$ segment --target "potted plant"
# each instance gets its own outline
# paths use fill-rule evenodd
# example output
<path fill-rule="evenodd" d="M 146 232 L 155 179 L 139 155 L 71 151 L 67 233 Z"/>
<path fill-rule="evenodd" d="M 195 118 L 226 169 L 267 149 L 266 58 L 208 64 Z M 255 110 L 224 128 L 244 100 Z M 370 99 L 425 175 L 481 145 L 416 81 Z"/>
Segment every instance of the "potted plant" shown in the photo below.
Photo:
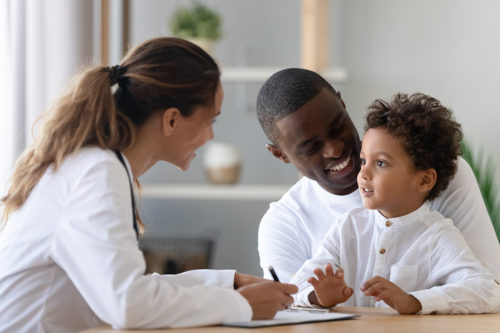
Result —
<path fill-rule="evenodd" d="M 221 37 L 221 16 L 215 11 L 200 3 L 196 2 L 190 7 L 182 7 L 177 9 L 173 14 L 171 18 L 170 24 L 173 35 L 182 38 L 189 40 L 200 46 L 209 53 L 211 53 L 213 47 L 213 43 Z"/>

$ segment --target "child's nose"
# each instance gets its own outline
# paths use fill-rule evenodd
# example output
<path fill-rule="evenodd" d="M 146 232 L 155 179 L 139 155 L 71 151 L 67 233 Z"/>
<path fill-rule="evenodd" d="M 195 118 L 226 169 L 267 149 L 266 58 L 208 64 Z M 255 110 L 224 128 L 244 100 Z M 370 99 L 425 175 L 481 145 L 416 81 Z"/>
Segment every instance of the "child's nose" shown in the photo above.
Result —
<path fill-rule="evenodd" d="M 358 175 L 360 178 L 368 180 L 371 179 L 371 173 L 369 169 L 366 165 L 362 165 Z"/>

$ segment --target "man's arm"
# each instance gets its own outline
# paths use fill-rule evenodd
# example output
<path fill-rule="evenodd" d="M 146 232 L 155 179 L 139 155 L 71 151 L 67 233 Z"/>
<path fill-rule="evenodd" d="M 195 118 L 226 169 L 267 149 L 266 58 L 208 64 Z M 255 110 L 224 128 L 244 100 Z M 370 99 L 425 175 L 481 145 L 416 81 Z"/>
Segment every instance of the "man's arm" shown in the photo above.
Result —
<path fill-rule="evenodd" d="M 432 288 L 415 291 L 410 293 L 420 301 L 422 307 L 421 314 L 435 313 L 442 314 L 492 313 L 500 310 L 500 284 L 488 270 L 478 262 L 467 245 L 462 234 L 455 228 L 449 226 L 435 231 L 429 266 L 432 268 L 429 277 Z"/>
<path fill-rule="evenodd" d="M 446 190 L 436 199 L 431 202 L 432 208 L 438 211 L 446 217 L 452 219 L 454 224 L 461 232 L 476 258 L 492 272 L 498 280 L 500 277 L 500 245 L 497 238 L 492 224 L 484 203 L 476 180 L 471 168 L 463 158 L 459 157 L 457 172 Z"/>
<path fill-rule="evenodd" d="M 258 247 L 260 258 L 260 263 L 265 278 L 272 279 L 268 269 L 269 265 L 273 266 L 281 282 L 289 283 L 295 273 L 310 256 L 309 250 L 303 238 L 308 236 L 298 231 L 300 223 L 298 221 L 301 217 L 292 211 L 285 208 L 280 205 L 273 204 L 263 217 L 259 227 L 258 238 Z"/>

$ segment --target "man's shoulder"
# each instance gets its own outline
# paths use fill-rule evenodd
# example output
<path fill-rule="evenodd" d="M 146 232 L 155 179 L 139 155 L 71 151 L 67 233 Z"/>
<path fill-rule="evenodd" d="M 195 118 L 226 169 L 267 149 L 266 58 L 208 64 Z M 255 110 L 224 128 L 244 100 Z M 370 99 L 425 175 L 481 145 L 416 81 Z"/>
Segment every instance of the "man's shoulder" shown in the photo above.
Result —
<path fill-rule="evenodd" d="M 439 196 L 431 201 L 431 207 L 436 210 L 437 210 L 447 217 L 449 217 L 450 210 L 445 206 L 454 206 L 459 205 L 467 199 L 464 198 L 470 198 L 472 189 L 478 190 L 475 176 L 470 166 L 462 157 L 458 157 L 457 162 L 457 169 L 455 174 L 446 188 Z"/>
<path fill-rule="evenodd" d="M 476 182 L 476 180 L 473 172 L 466 160 L 459 156 L 457 159 L 457 169 L 455 174 L 450 181 L 448 188 L 454 188 L 462 186 L 468 186 Z M 446 193 L 446 190 L 443 192 Z"/>
<path fill-rule="evenodd" d="M 297 205 L 301 206 L 304 201 L 314 200 L 315 197 L 321 195 L 320 190 L 324 190 L 319 187 L 315 182 L 306 177 L 302 177 L 294 184 L 284 193 L 280 199 L 270 205 L 272 206 L 279 205 Z"/>
<path fill-rule="evenodd" d="M 345 201 L 350 201 L 359 196 L 357 192 L 349 195 L 336 195 L 329 192 L 323 188 L 315 181 L 304 176 L 296 182 L 281 198 L 278 202 L 286 202 L 291 201 L 303 203 L 308 205 L 311 203 L 326 202 L 330 204 L 341 203 Z"/>

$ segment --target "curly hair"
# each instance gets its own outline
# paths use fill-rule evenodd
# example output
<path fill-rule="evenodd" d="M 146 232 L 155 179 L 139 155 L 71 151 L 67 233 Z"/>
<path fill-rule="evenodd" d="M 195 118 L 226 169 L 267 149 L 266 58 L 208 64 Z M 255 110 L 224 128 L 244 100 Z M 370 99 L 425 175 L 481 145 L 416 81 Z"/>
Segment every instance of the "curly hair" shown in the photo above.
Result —
<path fill-rule="evenodd" d="M 369 111 L 366 118 L 365 130 L 376 128 L 384 128 L 393 136 L 400 139 L 406 152 L 410 155 L 415 166 L 418 170 L 435 169 L 437 174 L 436 184 L 428 194 L 427 199 L 431 200 L 435 198 L 446 188 L 456 172 L 457 166 L 457 157 L 462 154 L 460 143 L 463 137 L 461 125 L 453 119 L 452 112 L 433 97 L 420 93 L 409 95 L 397 92 L 389 103 L 379 99 L 375 100 L 369 107 Z"/>

